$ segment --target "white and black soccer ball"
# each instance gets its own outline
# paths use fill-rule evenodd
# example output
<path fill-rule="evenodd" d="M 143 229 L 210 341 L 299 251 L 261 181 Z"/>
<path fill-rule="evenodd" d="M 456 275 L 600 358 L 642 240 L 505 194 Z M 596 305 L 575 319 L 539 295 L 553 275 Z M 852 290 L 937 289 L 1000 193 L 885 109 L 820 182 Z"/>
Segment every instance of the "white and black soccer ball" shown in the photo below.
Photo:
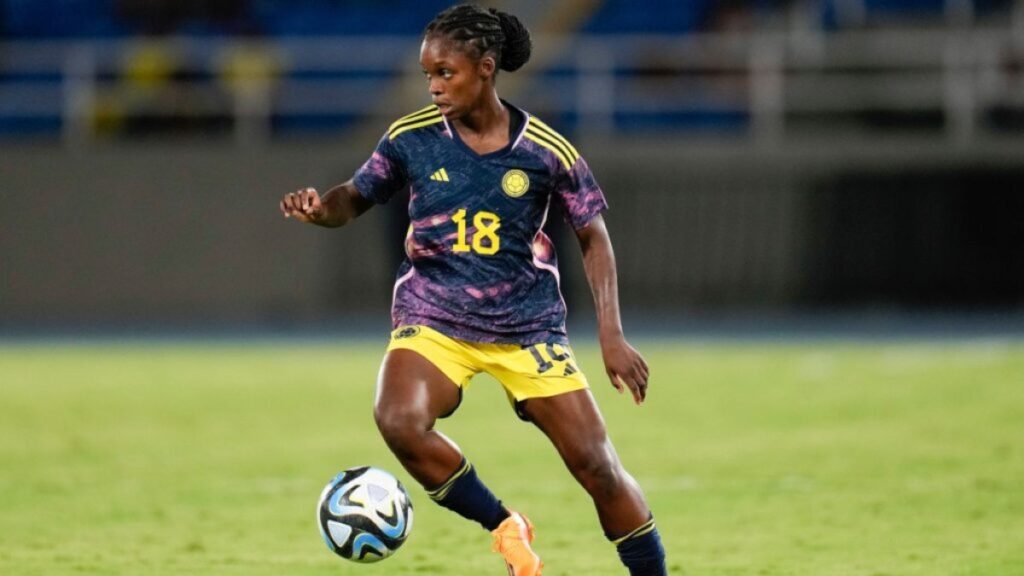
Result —
<path fill-rule="evenodd" d="M 341 557 L 360 563 L 370 563 L 382 560 L 392 555 L 405 541 L 411 531 L 413 522 L 413 507 L 408 494 L 398 479 L 386 471 L 372 467 L 358 467 L 343 471 L 327 484 L 320 497 L 317 514 L 320 531 L 328 547 Z"/>

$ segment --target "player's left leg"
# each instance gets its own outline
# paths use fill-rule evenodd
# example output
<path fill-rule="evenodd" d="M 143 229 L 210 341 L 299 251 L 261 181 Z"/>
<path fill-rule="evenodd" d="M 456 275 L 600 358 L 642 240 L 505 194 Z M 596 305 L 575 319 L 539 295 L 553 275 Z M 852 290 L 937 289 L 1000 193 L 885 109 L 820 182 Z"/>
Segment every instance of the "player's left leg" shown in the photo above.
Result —
<path fill-rule="evenodd" d="M 543 398 L 531 398 L 523 403 L 522 412 L 548 436 L 572 474 L 593 499 L 603 529 L 606 535 L 616 546 L 622 561 L 632 576 L 662 576 L 666 574 L 664 550 L 652 516 L 639 485 L 624 469 L 608 436 L 602 416 L 589 390 L 583 389 Z"/>

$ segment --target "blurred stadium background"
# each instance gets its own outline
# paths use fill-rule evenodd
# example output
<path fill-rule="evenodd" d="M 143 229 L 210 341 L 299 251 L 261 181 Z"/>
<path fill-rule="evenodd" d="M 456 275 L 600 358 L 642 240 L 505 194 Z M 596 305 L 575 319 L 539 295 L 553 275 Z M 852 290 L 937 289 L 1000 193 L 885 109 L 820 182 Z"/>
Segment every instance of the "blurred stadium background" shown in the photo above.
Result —
<path fill-rule="evenodd" d="M 913 316 L 918 326 L 946 327 L 951 318 L 967 319 L 971 329 L 1019 330 L 1024 294 L 1024 71 L 1024 3 L 998 0 L 687 0 L 492 2 L 523 17 L 536 35 L 536 56 L 522 72 L 499 79 L 502 95 L 539 115 L 571 138 L 593 166 L 613 206 L 608 217 L 619 260 L 624 310 L 636 324 L 663 331 L 715 325 L 740 329 L 793 320 L 889 330 L 896 320 Z M 307 185 L 323 189 L 352 175 L 390 121 L 428 101 L 417 66 L 418 36 L 425 22 L 448 2 L 411 0 L 339 1 L 3 0 L 0 4 L 0 329 L 9 334 L 122 329 L 384 329 L 405 218 L 398 206 L 374 210 L 352 228 L 331 234 L 280 219 L 275 205 L 280 194 Z M 551 232 L 559 243 L 573 322 L 588 322 L 590 300 L 571 236 L 559 221 Z"/>

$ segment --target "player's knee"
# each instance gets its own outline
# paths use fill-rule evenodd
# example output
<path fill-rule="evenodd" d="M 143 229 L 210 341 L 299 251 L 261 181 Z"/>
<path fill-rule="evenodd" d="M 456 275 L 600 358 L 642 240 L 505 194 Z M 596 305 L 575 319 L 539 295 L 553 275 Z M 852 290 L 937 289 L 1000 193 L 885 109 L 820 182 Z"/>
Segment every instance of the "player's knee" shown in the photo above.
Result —
<path fill-rule="evenodd" d="M 375 422 L 384 439 L 391 448 L 397 451 L 412 450 L 417 440 L 424 435 L 428 428 L 422 415 L 402 406 L 385 406 L 377 405 L 374 411 Z"/>
<path fill-rule="evenodd" d="M 571 471 L 588 493 L 595 497 L 608 497 L 614 495 L 620 490 L 624 475 L 623 471 L 617 457 L 607 449 L 587 451 L 570 463 Z"/>

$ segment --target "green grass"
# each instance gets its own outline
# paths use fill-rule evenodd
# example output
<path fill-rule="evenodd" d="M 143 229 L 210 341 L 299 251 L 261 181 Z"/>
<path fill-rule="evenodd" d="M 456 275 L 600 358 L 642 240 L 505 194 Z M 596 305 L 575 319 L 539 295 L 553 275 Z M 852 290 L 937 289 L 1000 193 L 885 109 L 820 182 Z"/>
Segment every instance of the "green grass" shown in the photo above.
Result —
<path fill-rule="evenodd" d="M 0 346 L 0 575 L 346 575 L 505 574 L 485 532 L 432 504 L 397 464 L 378 438 L 371 417 L 373 386 L 382 346 L 332 344 Z M 644 487 L 659 522 L 673 575 L 987 576 L 1024 574 L 1024 344 L 702 345 L 651 341 L 641 346 L 654 372 L 650 400 L 639 410 L 606 383 L 595 348 L 576 347 L 624 462 Z M 494 380 L 478 376 L 458 414 L 440 427 L 460 444 L 497 495 L 534 519 L 547 576 L 622 575 L 616 556 L 601 534 L 591 505 L 538 431 L 516 420 Z M 374 567 L 349 564 L 326 551 L 313 520 L 315 503 L 323 484 L 341 469 L 365 463 L 393 470 L 409 486 L 416 508 L 415 530 L 398 555 Z"/>

